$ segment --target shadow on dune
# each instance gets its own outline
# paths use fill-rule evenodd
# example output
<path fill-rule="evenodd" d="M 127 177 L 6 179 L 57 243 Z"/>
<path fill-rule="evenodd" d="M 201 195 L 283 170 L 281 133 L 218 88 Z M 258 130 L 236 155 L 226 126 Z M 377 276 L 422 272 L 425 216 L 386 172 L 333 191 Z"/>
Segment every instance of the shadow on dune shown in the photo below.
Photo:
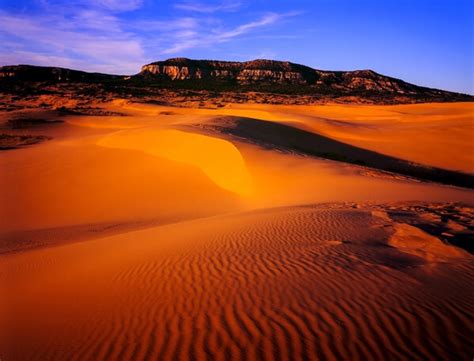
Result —
<path fill-rule="evenodd" d="M 418 164 L 354 146 L 317 134 L 309 132 L 283 124 L 250 118 L 236 117 L 220 117 L 201 127 L 242 138 L 246 141 L 254 143 L 265 147 L 287 151 L 365 166 L 416 178 L 422 180 L 469 188 L 474 188 L 474 175 Z"/>

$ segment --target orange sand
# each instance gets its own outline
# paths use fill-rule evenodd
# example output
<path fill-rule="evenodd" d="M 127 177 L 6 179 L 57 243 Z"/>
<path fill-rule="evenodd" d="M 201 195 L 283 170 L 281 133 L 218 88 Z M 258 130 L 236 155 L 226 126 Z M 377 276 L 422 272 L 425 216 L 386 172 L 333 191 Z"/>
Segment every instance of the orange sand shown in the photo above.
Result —
<path fill-rule="evenodd" d="M 217 135 L 199 127 L 221 115 L 244 116 L 286 123 L 354 145 L 417 162 L 470 172 L 473 168 L 471 104 L 432 104 L 401 106 L 308 106 L 231 105 L 222 109 L 171 108 L 115 101 L 107 108 L 129 114 L 124 117 L 67 116 L 64 123 L 36 130 L 55 139 L 26 148 L 0 153 L 0 228 L 4 243 L 0 255 L 0 359 L 11 360 L 310 360 L 322 359 L 367 360 L 396 359 L 460 359 L 472 357 L 474 345 L 468 331 L 473 312 L 474 257 L 465 251 L 447 244 L 413 226 L 392 220 L 386 212 L 374 212 L 366 202 L 425 201 L 474 203 L 472 190 L 416 181 L 362 167 L 260 147 L 228 135 Z"/>

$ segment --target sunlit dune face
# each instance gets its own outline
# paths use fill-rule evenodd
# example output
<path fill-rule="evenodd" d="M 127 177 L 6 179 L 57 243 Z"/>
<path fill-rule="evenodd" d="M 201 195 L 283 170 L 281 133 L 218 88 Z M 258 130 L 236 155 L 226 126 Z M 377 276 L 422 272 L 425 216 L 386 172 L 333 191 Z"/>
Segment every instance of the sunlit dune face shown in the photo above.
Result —
<path fill-rule="evenodd" d="M 473 202 L 472 191 L 411 181 L 378 175 L 367 169 L 354 167 L 343 163 L 317 159 L 250 144 L 229 135 L 216 133 L 197 126 L 221 120 L 223 114 L 262 119 L 270 119 L 368 149 L 434 165 L 472 167 L 472 152 L 470 124 L 466 117 L 470 104 L 401 106 L 391 107 L 333 105 L 321 106 L 230 105 L 222 109 L 175 108 L 125 103 L 124 110 L 116 104 L 108 105 L 107 111 L 122 113 L 129 112 L 127 116 L 63 116 L 64 123 L 42 129 L 39 134 L 49 135 L 54 139 L 40 145 L 10 152 L 0 153 L 0 201 L 1 205 L 0 228 L 6 230 L 58 227 L 135 219 L 187 218 L 257 207 L 280 206 L 320 202 L 369 200 L 374 201 L 425 200 Z M 459 114 L 464 120 L 455 120 Z"/>
<path fill-rule="evenodd" d="M 103 147 L 70 141 L 65 145 L 61 142 L 47 143 L 42 147 L 25 149 L 0 160 L 0 168 L 2 172 L 0 179 L 0 230 L 14 230 L 57 227 L 78 224 L 90 224 L 106 222 L 120 223 L 125 220 L 197 217 L 233 209 L 238 196 L 217 186 L 198 168 L 135 150 Z"/>
<path fill-rule="evenodd" d="M 113 133 L 99 140 L 98 145 L 108 147 L 115 148 L 139 150 L 156 156 L 183 163 L 199 168 L 214 182 L 222 188 L 241 195 L 249 195 L 252 191 L 252 181 L 247 169 L 243 158 L 238 149 L 230 142 L 212 137 L 175 130 L 157 130 L 145 129 Z"/>

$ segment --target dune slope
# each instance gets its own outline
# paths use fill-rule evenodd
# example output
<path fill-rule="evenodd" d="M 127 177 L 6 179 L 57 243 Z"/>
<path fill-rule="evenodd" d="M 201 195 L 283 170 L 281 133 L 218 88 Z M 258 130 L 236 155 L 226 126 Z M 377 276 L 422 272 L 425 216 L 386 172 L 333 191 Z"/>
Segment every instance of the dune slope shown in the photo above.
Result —
<path fill-rule="evenodd" d="M 425 166 L 354 146 L 316 134 L 289 126 L 272 122 L 248 118 L 227 117 L 217 119 L 205 126 L 226 134 L 230 134 L 261 145 L 288 151 L 298 152 L 303 154 L 363 165 L 382 170 L 415 177 L 420 179 L 470 188 L 474 188 L 474 176 L 466 173 L 451 171 L 439 168 Z"/>
<path fill-rule="evenodd" d="M 474 114 L 473 102 L 445 104 L 433 103 L 410 105 L 378 106 L 370 105 L 345 105 L 337 104 L 302 106 L 291 106 L 254 104 L 241 104 L 231 105 L 218 111 L 219 114 L 247 117 L 281 122 L 355 146 L 401 159 L 435 167 L 470 173 L 474 173 L 474 147 L 473 143 L 474 125 L 472 121 Z"/>
<path fill-rule="evenodd" d="M 373 215 L 370 210 L 326 205 L 274 209 L 163 226 L 87 242 L 29 252 L 2 259 L 1 284 L 3 297 L 1 303 L 1 348 L 5 358 L 19 360 L 205 360 L 246 360 L 345 359 L 362 360 L 401 359 L 468 359 L 474 350 L 474 345 L 466 330 L 470 327 L 467 315 L 472 315 L 474 300 L 468 285 L 474 280 L 473 256 L 458 250 L 456 262 L 433 258 L 425 259 L 387 245 L 393 232 L 393 222 Z"/>

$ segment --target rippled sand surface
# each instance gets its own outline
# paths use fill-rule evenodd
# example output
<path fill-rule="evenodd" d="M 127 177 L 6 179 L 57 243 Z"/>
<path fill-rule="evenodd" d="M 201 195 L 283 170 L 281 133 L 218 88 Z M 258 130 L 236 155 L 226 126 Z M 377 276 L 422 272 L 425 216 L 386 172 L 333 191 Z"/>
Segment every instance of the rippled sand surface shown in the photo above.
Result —
<path fill-rule="evenodd" d="M 53 138 L 42 143 L 0 153 L 1 180 L 0 258 L 0 358 L 7 360 L 299 360 L 470 359 L 474 353 L 472 321 L 474 313 L 474 261 L 468 241 L 472 238 L 473 190 L 419 181 L 406 176 L 304 154 L 294 150 L 257 142 L 255 137 L 236 135 L 229 127 L 243 119 L 262 120 L 283 124 L 365 149 L 425 165 L 469 172 L 471 152 L 463 134 L 473 126 L 466 118 L 466 104 L 378 107 L 333 105 L 308 107 L 233 105 L 217 110 L 160 107 L 116 101 L 106 107 L 127 116 L 66 116 L 60 124 L 41 126 L 30 131 Z M 452 160 L 431 144 L 440 136 L 440 149 L 456 147 L 459 157 Z M 409 133 L 429 129 L 415 142 Z M 423 143 L 430 152 L 420 153 Z"/>

